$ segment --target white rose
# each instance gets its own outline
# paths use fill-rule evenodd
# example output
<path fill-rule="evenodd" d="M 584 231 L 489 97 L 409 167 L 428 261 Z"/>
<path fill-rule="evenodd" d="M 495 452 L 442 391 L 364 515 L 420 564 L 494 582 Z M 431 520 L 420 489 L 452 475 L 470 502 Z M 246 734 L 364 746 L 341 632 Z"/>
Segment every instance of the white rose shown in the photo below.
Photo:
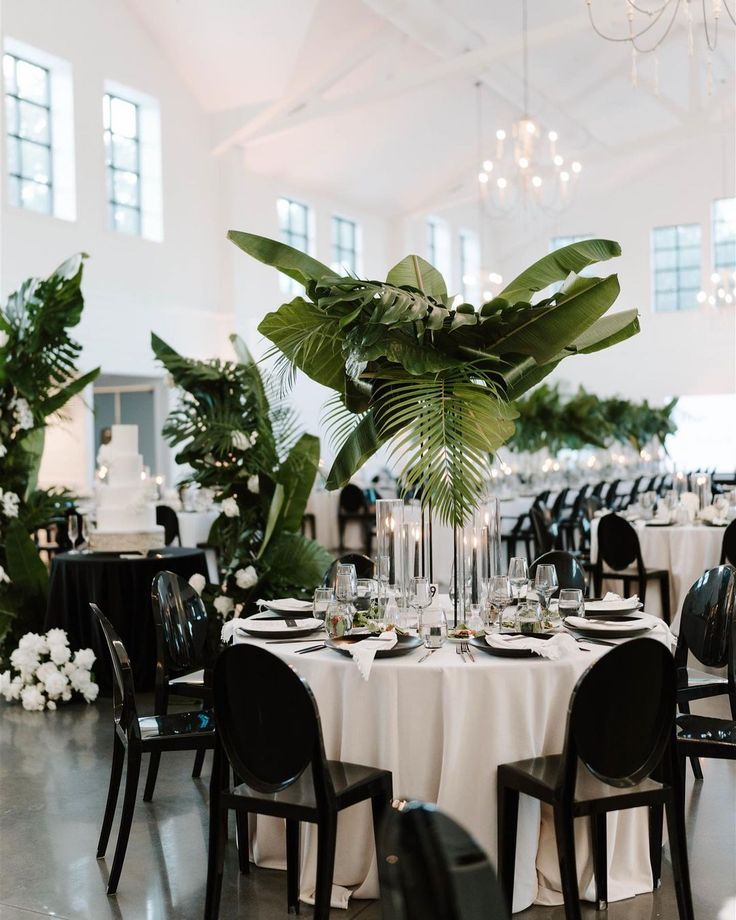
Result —
<path fill-rule="evenodd" d="M 250 437 L 250 443 L 252 447 L 256 442 L 258 438 L 258 431 L 253 431 Z"/>
<path fill-rule="evenodd" d="M 53 662 L 48 661 L 41 664 L 35 671 L 35 676 L 38 681 L 45 683 L 47 678 L 54 674 L 60 673 L 59 670 Z"/>
<path fill-rule="evenodd" d="M 0 348 L 5 347 L 9 339 L 7 332 L 0 330 Z"/>
<path fill-rule="evenodd" d="M 9 669 L 7 671 L 0 673 L 0 694 L 8 701 L 12 698 L 11 694 L 12 682 L 11 673 Z"/>
<path fill-rule="evenodd" d="M 258 475 L 254 474 L 249 477 L 247 483 L 247 487 L 250 492 L 255 494 L 259 494 L 259 479 Z"/>
<path fill-rule="evenodd" d="M 231 518 L 239 516 L 239 508 L 236 499 L 232 497 L 230 497 L 223 500 L 221 504 L 221 509 L 225 516 Z"/>
<path fill-rule="evenodd" d="M 27 633 L 19 640 L 18 649 L 31 652 L 34 655 L 39 656 L 48 652 L 49 648 L 48 641 L 46 636 L 34 633 Z"/>
<path fill-rule="evenodd" d="M 54 700 L 49 700 L 46 705 L 47 710 L 56 710 L 57 707 L 56 702 L 52 701 Z"/>
<path fill-rule="evenodd" d="M 85 669 L 90 671 L 96 659 L 96 657 L 92 649 L 88 648 L 84 649 L 81 649 L 74 653 L 74 664 L 79 668 Z"/>
<path fill-rule="evenodd" d="M 55 674 L 51 674 L 43 681 L 47 697 L 51 699 L 57 699 L 62 696 L 68 685 L 68 680 L 66 676 L 57 671 Z"/>
<path fill-rule="evenodd" d="M 68 646 L 64 645 L 59 645 L 57 644 L 50 647 L 49 655 L 52 662 L 56 665 L 62 665 L 71 658 L 71 652 Z"/>
<path fill-rule="evenodd" d="M 10 584 L 11 580 L 2 566 L 0 566 L 0 584 L 5 583 Z"/>
<path fill-rule="evenodd" d="M 19 647 L 10 654 L 10 665 L 17 670 L 25 683 L 25 678 L 30 677 L 34 674 L 40 663 L 39 658 L 32 650 Z"/>
<path fill-rule="evenodd" d="M 46 640 L 49 647 L 53 645 L 68 645 L 69 643 L 67 634 L 65 630 L 60 628 L 52 628 L 47 631 L 46 636 Z"/>
<path fill-rule="evenodd" d="M 241 589 L 245 590 L 254 586 L 258 582 L 258 577 L 255 569 L 253 566 L 249 566 L 244 569 L 240 569 L 235 572 L 235 578 L 237 586 Z"/>
<path fill-rule="evenodd" d="M 189 580 L 189 585 L 201 596 L 206 584 L 206 580 L 204 576 L 196 572 Z"/>
<path fill-rule="evenodd" d="M 222 595 L 221 595 L 214 599 L 214 608 L 220 615 L 223 620 L 234 610 L 234 602 L 232 598 Z"/>
<path fill-rule="evenodd" d="M 1 443 L 0 444 L 0 458 L 4 457 L 7 453 L 7 447 Z"/>
<path fill-rule="evenodd" d="M 86 688 L 91 684 L 91 678 L 88 670 L 80 668 L 75 668 L 73 672 L 68 676 L 73 689 L 81 693 L 84 693 Z"/>
<path fill-rule="evenodd" d="M 25 430 L 32 428 L 34 424 L 33 414 L 27 400 L 21 397 L 15 397 L 10 406 L 14 409 L 18 427 Z"/>
<path fill-rule="evenodd" d="M 91 681 L 82 692 L 84 699 L 89 703 L 94 701 L 97 697 L 99 693 L 99 688 L 97 684 Z"/>
<path fill-rule="evenodd" d="M 7 518 L 14 518 L 18 517 L 18 512 L 20 503 L 20 499 L 18 495 L 12 492 L 4 492 L 2 500 L 3 512 Z"/>
<path fill-rule="evenodd" d="M 28 711 L 42 711 L 45 707 L 46 701 L 43 694 L 37 685 L 30 685 L 22 689 L 20 693 L 21 701 L 24 709 Z"/>
<path fill-rule="evenodd" d="M 246 450 L 250 448 L 252 444 L 251 438 L 246 433 L 241 431 L 233 430 L 231 433 L 231 442 L 234 448 L 238 450 Z"/>

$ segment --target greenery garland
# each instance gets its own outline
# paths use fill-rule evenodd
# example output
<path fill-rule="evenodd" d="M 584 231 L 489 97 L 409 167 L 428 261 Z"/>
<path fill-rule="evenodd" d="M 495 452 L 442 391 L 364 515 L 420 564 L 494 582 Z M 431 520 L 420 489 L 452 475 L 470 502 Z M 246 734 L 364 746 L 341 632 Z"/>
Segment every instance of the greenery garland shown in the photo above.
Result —
<path fill-rule="evenodd" d="M 74 497 L 64 489 L 37 489 L 37 480 L 43 448 L 47 419 L 61 412 L 68 401 L 96 378 L 99 368 L 77 377 L 77 363 L 82 346 L 69 336 L 69 329 L 79 324 L 84 304 L 81 288 L 84 254 L 78 254 L 62 264 L 46 279 L 32 278 L 23 283 L 0 311 L 0 651 L 6 654 L 24 633 L 42 631 L 46 608 L 48 573 L 31 535 L 39 529 L 61 519 Z"/>
<path fill-rule="evenodd" d="M 576 393 L 568 396 L 563 395 L 558 384 L 550 385 L 545 383 L 540 385 L 524 399 L 516 401 L 515 406 L 518 413 L 515 432 L 508 446 L 515 450 L 533 452 L 546 448 L 552 455 L 563 449 L 579 449 L 587 447 L 604 448 L 614 443 L 629 444 L 639 452 L 649 443 L 656 441 L 664 447 L 667 436 L 676 432 L 676 425 L 672 417 L 678 399 L 673 399 L 660 408 L 650 405 L 648 401 L 636 402 L 620 398 L 601 398 L 579 387 Z"/>
<path fill-rule="evenodd" d="M 302 517 L 317 473 L 320 455 L 319 438 L 300 432 L 292 412 L 265 383 L 245 344 L 236 336 L 230 336 L 239 361 L 199 361 L 183 357 L 154 334 L 151 346 L 181 392 L 178 406 L 169 414 L 163 433 L 168 442 L 179 449 L 175 460 L 192 468 L 188 481 L 214 491 L 222 511 L 211 528 L 208 542 L 217 548 L 220 565 L 220 585 L 206 588 L 205 599 L 221 620 L 242 612 L 254 612 L 257 600 L 289 596 L 310 597 L 333 559 L 321 545 L 301 534 Z"/>

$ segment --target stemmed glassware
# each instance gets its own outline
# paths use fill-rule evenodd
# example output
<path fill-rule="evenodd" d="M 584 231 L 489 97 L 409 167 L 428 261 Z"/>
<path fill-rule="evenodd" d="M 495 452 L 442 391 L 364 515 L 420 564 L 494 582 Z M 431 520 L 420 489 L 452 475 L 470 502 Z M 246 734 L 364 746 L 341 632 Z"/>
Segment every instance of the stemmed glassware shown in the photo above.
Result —
<path fill-rule="evenodd" d="M 543 564 L 536 567 L 534 586 L 536 592 L 542 603 L 542 615 L 545 625 L 550 625 L 553 621 L 559 621 L 559 612 L 554 616 L 550 609 L 550 602 L 551 598 L 558 589 L 558 582 L 557 573 L 554 565 Z"/>
<path fill-rule="evenodd" d="M 503 622 L 504 611 L 508 608 L 512 597 L 512 591 L 510 582 L 508 576 L 502 575 L 498 575 L 489 579 L 488 586 L 487 602 L 488 610 L 488 626 L 492 627 L 496 625 L 501 626 Z"/>
<path fill-rule="evenodd" d="M 67 516 L 67 530 L 69 539 L 72 547 L 69 552 L 74 554 L 78 553 L 76 546 L 79 536 L 78 518 L 76 512 L 73 512 Z"/>
<path fill-rule="evenodd" d="M 89 522 L 88 515 L 84 514 L 81 518 L 81 531 L 83 552 L 89 552 Z"/>
<path fill-rule="evenodd" d="M 509 563 L 508 577 L 511 584 L 517 591 L 517 602 L 521 600 L 521 589 L 527 585 L 529 575 L 528 568 L 528 563 L 526 557 L 521 556 L 517 557 L 512 557 Z"/>
<path fill-rule="evenodd" d="M 409 606 L 416 610 L 418 617 L 420 612 L 431 605 L 433 597 L 433 590 L 428 578 L 426 577 L 415 576 L 410 579 L 409 586 Z"/>

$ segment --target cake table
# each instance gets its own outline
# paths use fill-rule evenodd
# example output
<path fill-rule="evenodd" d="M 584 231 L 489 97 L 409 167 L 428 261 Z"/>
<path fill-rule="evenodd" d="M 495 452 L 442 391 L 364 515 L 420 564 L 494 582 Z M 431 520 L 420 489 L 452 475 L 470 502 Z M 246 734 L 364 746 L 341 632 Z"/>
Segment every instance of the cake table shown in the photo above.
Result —
<path fill-rule="evenodd" d="M 111 622 L 123 641 L 130 656 L 136 690 L 153 689 L 155 670 L 155 636 L 151 604 L 151 587 L 154 576 L 164 570 L 174 572 L 187 580 L 196 573 L 207 577 L 206 555 L 202 550 L 170 547 L 160 551 L 138 556 L 115 553 L 65 553 L 55 556 L 52 563 L 47 610 L 44 628 L 60 627 L 67 631 L 72 650 L 91 646 L 97 657 L 93 670 L 102 695 L 110 695 L 112 691 L 112 677 L 108 653 L 101 631 L 92 621 L 88 603 L 95 602 Z"/>

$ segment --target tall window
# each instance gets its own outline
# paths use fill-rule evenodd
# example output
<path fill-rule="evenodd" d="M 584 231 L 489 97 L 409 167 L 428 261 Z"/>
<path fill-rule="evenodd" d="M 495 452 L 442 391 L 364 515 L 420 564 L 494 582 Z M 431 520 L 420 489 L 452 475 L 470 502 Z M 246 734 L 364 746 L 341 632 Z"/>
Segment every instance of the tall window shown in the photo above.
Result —
<path fill-rule="evenodd" d="M 697 296 L 700 289 L 701 254 L 701 227 L 697 224 L 653 228 L 652 233 L 653 283 L 654 307 L 656 311 L 669 311 L 690 309 L 697 305 Z"/>
<path fill-rule="evenodd" d="M 334 270 L 346 272 L 357 275 L 359 268 L 359 228 L 356 222 L 334 215 L 331 220 L 331 234 L 332 266 Z"/>
<path fill-rule="evenodd" d="M 10 203 L 18 207 L 48 214 L 53 213 L 53 173 L 52 150 L 51 87 L 50 73 L 48 69 L 6 52 L 3 57 L 3 68 L 5 88 L 7 151 Z"/>
<path fill-rule="evenodd" d="M 426 258 L 442 275 L 449 285 L 451 269 L 451 239 L 449 227 L 446 222 L 437 218 L 431 217 L 426 220 Z"/>
<path fill-rule="evenodd" d="M 311 215 L 308 205 L 283 197 L 277 200 L 277 212 L 280 237 L 282 242 L 305 253 L 309 253 L 311 248 Z M 285 275 L 280 275 L 279 282 L 283 293 L 297 294 L 303 288 L 297 282 Z"/>
<path fill-rule="evenodd" d="M 713 201 L 712 210 L 713 264 L 713 268 L 716 273 L 736 270 L 736 198 L 724 198 Z"/>
<path fill-rule="evenodd" d="M 131 235 L 141 235 L 141 173 L 139 105 L 107 92 L 103 98 L 103 120 L 106 157 L 108 207 L 110 228 Z"/>
<path fill-rule="evenodd" d="M 459 236 L 460 271 L 461 275 L 461 289 L 463 300 L 467 302 L 473 303 L 480 297 L 480 251 L 478 238 L 476 234 L 471 231 L 461 230 Z"/>

